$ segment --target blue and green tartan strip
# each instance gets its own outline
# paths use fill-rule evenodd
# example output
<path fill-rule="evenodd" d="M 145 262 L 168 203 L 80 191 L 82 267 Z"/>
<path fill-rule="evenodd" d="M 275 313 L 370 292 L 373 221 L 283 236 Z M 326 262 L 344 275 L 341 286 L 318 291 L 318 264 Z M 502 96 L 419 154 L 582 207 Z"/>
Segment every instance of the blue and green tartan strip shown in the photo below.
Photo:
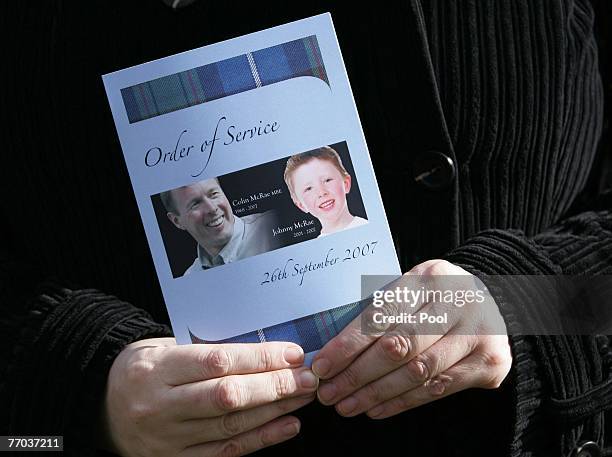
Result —
<path fill-rule="evenodd" d="M 130 124 L 253 89 L 297 77 L 308 76 L 319 78 L 329 85 L 328 78 L 316 37 L 314 35 L 271 47 L 159 78 L 122 89 L 121 93 Z"/>
<path fill-rule="evenodd" d="M 371 301 L 363 300 L 358 302 L 314 314 L 295 320 L 286 322 L 226 339 L 220 340 L 205 340 L 198 337 L 189 331 L 192 343 L 208 344 L 231 343 L 251 343 L 269 341 L 289 341 L 300 345 L 306 354 L 320 349 L 335 336 L 365 309 Z"/>

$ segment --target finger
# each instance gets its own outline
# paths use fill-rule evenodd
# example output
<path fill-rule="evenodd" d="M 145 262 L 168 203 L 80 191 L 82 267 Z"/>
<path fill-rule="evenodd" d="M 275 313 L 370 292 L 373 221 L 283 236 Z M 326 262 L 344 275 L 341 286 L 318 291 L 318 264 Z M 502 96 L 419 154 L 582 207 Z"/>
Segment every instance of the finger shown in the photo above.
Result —
<path fill-rule="evenodd" d="M 322 379 L 328 379 L 336 375 L 348 366 L 363 352 L 380 337 L 380 331 L 393 329 L 387 325 L 382 328 L 377 324 L 372 325 L 371 316 L 377 311 L 377 307 L 371 305 L 349 323 L 338 335 L 332 339 L 321 349 L 313 359 L 312 368 L 316 375 Z M 390 292 L 396 288 L 401 288 L 400 284 L 406 280 L 407 276 L 403 275 L 386 285 L 383 289 Z M 391 303 L 387 308 L 396 308 L 396 303 Z M 367 331 L 362 327 L 365 322 L 368 326 Z"/>
<path fill-rule="evenodd" d="M 301 396 L 314 392 L 318 384 L 318 380 L 309 368 L 287 369 L 245 375 L 232 375 L 221 378 L 176 386 L 169 390 L 165 398 L 166 408 L 172 411 L 173 416 L 180 420 L 203 418 L 219 416 L 231 412 L 248 409 L 290 397 Z"/>
<path fill-rule="evenodd" d="M 474 387 L 482 387 L 490 376 L 480 354 L 473 353 L 441 374 L 434 377 L 422 385 L 412 390 L 399 395 L 368 410 L 366 414 L 373 419 L 383 419 L 448 396 L 463 390 Z"/>
<path fill-rule="evenodd" d="M 227 414 L 216 418 L 188 420 L 180 424 L 180 438 L 185 447 L 207 442 L 228 439 L 259 427 L 279 417 L 294 411 L 313 401 L 315 397 L 314 393 L 307 396 L 286 399 L 247 410 Z"/>
<path fill-rule="evenodd" d="M 326 379 L 331 378 L 343 370 L 355 360 L 358 356 L 372 345 L 379 337 L 378 335 L 364 334 L 361 327 L 361 316 L 357 316 L 354 320 L 320 350 L 315 357 L 312 364 L 312 369 L 319 378 Z"/>
<path fill-rule="evenodd" d="M 431 303 L 420 309 L 419 315 L 435 316 L 443 310 L 447 320 L 447 324 L 430 324 L 408 323 L 396 326 L 394 331 L 381 337 L 344 370 L 329 381 L 321 384 L 318 390 L 319 400 L 324 404 L 333 404 L 353 393 L 370 383 L 385 376 L 411 360 L 448 334 L 458 321 L 459 314 L 453 310 L 446 311 L 449 307 L 436 303 Z M 416 313 L 413 317 L 417 317 Z"/>
<path fill-rule="evenodd" d="M 343 370 L 348 366 L 376 340 L 381 336 L 373 332 L 364 332 L 364 315 L 366 321 L 371 321 L 367 314 L 373 314 L 377 310 L 370 307 L 348 325 L 341 333 L 326 344 L 314 358 L 312 366 L 314 372 L 322 379 L 329 379 Z M 386 292 L 418 290 L 421 281 L 436 285 L 439 277 L 445 278 L 448 284 L 448 275 L 454 275 L 472 277 L 468 272 L 444 260 L 434 259 L 416 266 L 409 272 L 385 286 Z M 416 312 L 426 304 L 421 295 L 417 303 L 412 303 L 415 308 L 407 309 L 405 303 L 398 299 L 389 301 L 385 300 L 386 313 L 399 315 L 403 311 Z M 393 325 L 385 330 L 395 330 Z M 370 329 L 375 330 L 377 326 L 373 325 Z M 442 289 L 438 286 L 432 289 Z"/>
<path fill-rule="evenodd" d="M 427 381 L 445 372 L 451 367 L 474 351 L 474 347 L 477 341 L 475 337 L 462 335 L 448 334 L 428 349 L 418 355 L 411 361 L 385 376 L 367 385 L 347 398 L 339 402 L 336 406 L 338 413 L 344 416 L 354 416 L 371 409 L 378 405 L 409 391 L 419 388 Z"/>
<path fill-rule="evenodd" d="M 333 404 L 361 389 L 369 383 L 394 371 L 399 367 L 406 364 L 417 355 L 440 339 L 441 335 L 409 335 L 397 333 L 392 333 L 381 338 L 340 373 L 328 381 L 321 383 L 317 393 L 319 400 L 326 405 Z"/>
<path fill-rule="evenodd" d="M 277 444 L 292 438 L 298 434 L 300 429 L 300 423 L 298 419 L 292 416 L 289 416 L 277 419 L 258 428 L 244 433 L 227 440 L 212 442 L 189 447 L 185 449 L 180 453 L 180 457 L 227 457 L 242 456 L 272 445 Z"/>
<path fill-rule="evenodd" d="M 167 385 L 174 386 L 231 375 L 271 371 L 302 365 L 304 356 L 302 348 L 296 344 L 284 342 L 247 343 L 228 344 L 193 344 L 164 348 L 160 352 L 159 369 L 160 377 Z"/>

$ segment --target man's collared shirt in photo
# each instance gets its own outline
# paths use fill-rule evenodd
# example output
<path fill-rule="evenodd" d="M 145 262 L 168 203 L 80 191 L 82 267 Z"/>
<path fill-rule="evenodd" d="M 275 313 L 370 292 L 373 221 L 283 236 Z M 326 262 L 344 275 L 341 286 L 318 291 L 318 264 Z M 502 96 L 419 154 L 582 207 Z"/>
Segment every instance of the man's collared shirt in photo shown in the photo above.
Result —
<path fill-rule="evenodd" d="M 229 241 L 216 256 L 212 257 L 199 245 L 197 247 L 197 257 L 191 266 L 185 271 L 184 275 L 226 264 L 272 250 L 279 247 L 272 231 L 277 220 L 276 214 L 272 210 L 267 212 L 254 214 L 242 217 L 234 216 L 234 230 L 232 236 Z"/>

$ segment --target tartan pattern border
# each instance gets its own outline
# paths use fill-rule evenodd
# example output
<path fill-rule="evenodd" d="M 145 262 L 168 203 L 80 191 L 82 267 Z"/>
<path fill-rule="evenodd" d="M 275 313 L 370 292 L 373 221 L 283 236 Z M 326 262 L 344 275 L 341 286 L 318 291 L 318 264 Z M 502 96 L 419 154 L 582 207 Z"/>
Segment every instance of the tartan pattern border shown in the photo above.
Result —
<path fill-rule="evenodd" d="M 121 89 L 121 94 L 130 124 L 193 106 L 297 77 L 308 76 L 319 78 L 329 85 L 329 81 L 316 36 L 307 37 L 277 45 L 145 82 Z"/>
<path fill-rule="evenodd" d="M 208 340 L 202 339 L 195 335 L 189 330 L 192 343 L 207 344 L 232 343 L 257 343 L 267 341 L 289 341 L 300 345 L 306 353 L 321 349 L 326 343 L 334 337 L 368 306 L 369 300 L 361 301 L 317 313 L 297 319 L 222 340 Z"/>

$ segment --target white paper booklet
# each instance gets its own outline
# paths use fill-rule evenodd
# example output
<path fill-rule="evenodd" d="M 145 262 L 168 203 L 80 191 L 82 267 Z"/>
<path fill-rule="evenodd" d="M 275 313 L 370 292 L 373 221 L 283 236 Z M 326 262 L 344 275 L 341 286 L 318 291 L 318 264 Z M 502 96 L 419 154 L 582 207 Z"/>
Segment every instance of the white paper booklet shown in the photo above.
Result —
<path fill-rule="evenodd" d="M 105 75 L 103 79 L 144 226 L 177 341 L 181 344 L 195 342 L 239 342 L 289 340 L 302 345 L 307 353 L 313 354 L 361 311 L 361 275 L 400 275 L 399 265 L 330 15 L 325 14 L 186 52 Z"/>

